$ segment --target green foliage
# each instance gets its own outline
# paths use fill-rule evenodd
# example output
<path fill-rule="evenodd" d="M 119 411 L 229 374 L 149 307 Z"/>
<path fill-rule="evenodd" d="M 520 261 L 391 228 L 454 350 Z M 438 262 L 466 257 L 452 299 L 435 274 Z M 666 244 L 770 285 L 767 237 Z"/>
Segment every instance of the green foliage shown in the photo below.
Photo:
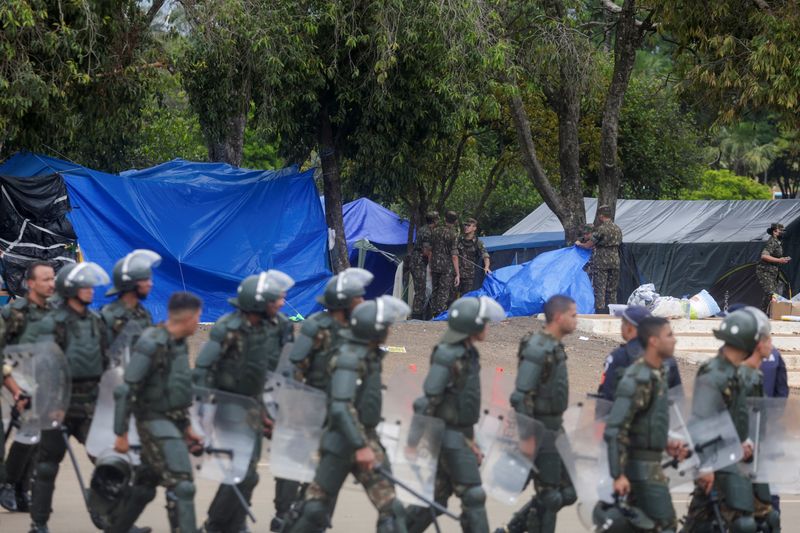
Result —
<path fill-rule="evenodd" d="M 769 187 L 761 184 L 750 178 L 737 175 L 728 170 L 708 170 L 703 173 L 699 188 L 685 191 L 679 196 L 682 200 L 767 200 L 773 198 Z"/>

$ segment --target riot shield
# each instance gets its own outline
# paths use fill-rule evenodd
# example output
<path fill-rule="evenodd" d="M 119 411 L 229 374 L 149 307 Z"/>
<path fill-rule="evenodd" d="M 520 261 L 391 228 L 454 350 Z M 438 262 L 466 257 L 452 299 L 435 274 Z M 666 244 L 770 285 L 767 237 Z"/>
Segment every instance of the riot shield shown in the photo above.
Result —
<path fill-rule="evenodd" d="M 501 503 L 513 505 L 525 487 L 534 464 L 536 453 L 543 440 L 546 430 L 538 421 L 509 409 L 506 413 L 496 418 L 496 430 L 482 465 L 482 484 L 487 493 Z"/>
<path fill-rule="evenodd" d="M 430 500 L 434 499 L 435 482 L 440 448 L 444 433 L 445 425 L 443 420 L 413 413 L 409 410 L 403 410 L 405 414 L 387 415 L 384 421 L 378 426 L 377 431 L 390 463 L 392 474 L 404 484 Z M 407 490 L 397 490 L 397 497 L 406 504 L 427 505 Z"/>
<path fill-rule="evenodd" d="M 285 377 L 292 377 L 294 370 L 294 366 L 289 358 L 294 346 L 294 342 L 287 342 L 282 348 L 277 365 L 274 372 Z"/>
<path fill-rule="evenodd" d="M 15 440 L 28 444 L 33 444 L 39 442 L 41 430 L 58 428 L 63 420 L 69 405 L 71 391 L 68 362 L 62 351 L 54 342 L 47 341 L 28 344 L 7 346 L 4 351 L 6 364 L 12 368 L 11 374 L 19 385 L 30 397 L 29 407 L 20 414 L 20 426 L 15 435 Z"/>
<path fill-rule="evenodd" d="M 114 392 L 117 387 L 124 383 L 124 371 L 122 366 L 116 366 L 106 371 L 101 378 L 95 410 L 85 445 L 88 454 L 94 457 L 99 457 L 113 449 L 116 436 L 113 432 L 115 411 L 115 403 Z M 132 415 L 129 420 L 128 439 L 131 448 L 130 459 L 133 464 L 139 464 L 140 458 L 138 453 L 141 446 L 134 418 Z"/>
<path fill-rule="evenodd" d="M 274 476 L 279 478 L 307 482 L 312 481 L 319 461 L 319 446 L 327 413 L 327 399 L 325 394 L 321 391 L 292 380 L 286 379 L 278 384 L 273 393 L 273 409 L 275 424 L 272 434 L 270 449 L 270 468 Z"/>
<path fill-rule="evenodd" d="M 108 349 L 108 354 L 111 366 L 120 366 L 124 368 L 129 363 L 132 348 L 134 343 L 139 337 L 143 331 L 138 322 L 133 321 L 129 321 L 122 330 L 116 337 L 114 341 Z"/>
<path fill-rule="evenodd" d="M 581 428 L 598 421 L 604 421 L 610 412 L 613 402 L 607 400 L 597 396 L 576 396 L 570 398 L 570 405 L 564 413 L 562 423 L 565 433 L 570 434 Z"/>
<path fill-rule="evenodd" d="M 482 368 L 480 373 L 481 387 L 481 415 L 476 428 L 475 439 L 484 455 L 488 455 L 496 435 L 502 431 L 502 419 L 511 408 L 510 403 L 510 396 L 515 389 L 515 375 L 502 367 Z"/>
<path fill-rule="evenodd" d="M 203 478 L 225 484 L 238 484 L 245 478 L 253 454 L 256 438 L 260 438 L 262 407 L 254 400 L 248 397 L 211 389 L 194 388 L 194 402 L 190 410 L 192 427 L 202 437 L 204 452 L 199 459 L 193 459 L 198 475 Z"/>
<path fill-rule="evenodd" d="M 786 398 L 748 398 L 749 437 L 753 444 L 753 457 L 750 463 L 743 465 L 752 480 L 759 483 L 768 483 L 780 487 L 782 493 L 800 493 L 800 409 L 797 401 Z"/>

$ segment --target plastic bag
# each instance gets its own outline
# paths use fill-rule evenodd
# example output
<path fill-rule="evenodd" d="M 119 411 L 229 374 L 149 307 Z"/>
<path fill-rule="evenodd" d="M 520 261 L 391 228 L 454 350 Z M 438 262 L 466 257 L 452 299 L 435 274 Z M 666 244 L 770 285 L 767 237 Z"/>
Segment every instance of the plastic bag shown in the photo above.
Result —
<path fill-rule="evenodd" d="M 694 296 L 690 300 L 690 315 L 691 319 L 702 319 L 717 315 L 721 310 L 715 299 L 705 290 L 702 291 Z"/>
<path fill-rule="evenodd" d="M 659 297 L 650 311 L 654 316 L 666 318 L 678 318 L 685 317 L 685 311 L 683 302 L 680 299 L 672 297 Z"/>
<path fill-rule="evenodd" d="M 656 291 L 654 284 L 650 283 L 639 286 L 633 293 L 632 293 L 627 302 L 628 306 L 638 305 L 639 306 L 644 306 L 652 309 L 660 295 Z"/>

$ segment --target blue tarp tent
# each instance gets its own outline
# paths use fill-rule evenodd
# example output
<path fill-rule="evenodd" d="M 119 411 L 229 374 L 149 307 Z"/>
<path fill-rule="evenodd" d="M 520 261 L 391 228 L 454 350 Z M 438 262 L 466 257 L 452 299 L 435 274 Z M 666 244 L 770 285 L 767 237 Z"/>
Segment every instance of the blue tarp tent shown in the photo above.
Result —
<path fill-rule="evenodd" d="M 564 247 L 564 231 L 548 231 L 522 234 L 507 234 L 495 236 L 481 237 L 490 255 L 493 268 L 498 268 L 510 265 L 520 264 L 530 261 L 541 253 Z"/>
<path fill-rule="evenodd" d="M 245 276 L 271 268 L 283 270 L 298 282 L 289 293 L 285 310 L 290 316 L 301 312 L 304 316 L 319 308 L 315 300 L 330 275 L 326 262 L 327 229 L 311 171 L 301 173 L 295 168 L 272 171 L 252 171 L 215 163 L 198 163 L 176 160 L 145 170 L 127 172 L 121 176 L 102 173 L 60 160 L 30 153 L 20 153 L 9 159 L 0 168 L 2 174 L 27 177 L 59 173 L 64 177 L 73 208 L 70 217 L 86 260 L 97 262 L 110 273 L 115 261 L 134 248 L 149 248 L 162 255 L 164 261 L 155 271 L 155 289 L 147 304 L 157 320 L 165 318 L 168 296 L 176 290 L 189 290 L 198 294 L 205 302 L 203 320 L 212 321 L 231 309 L 226 299 L 235 294 L 238 283 Z"/>
<path fill-rule="evenodd" d="M 514 265 L 498 269 L 486 278 L 481 289 L 467 294 L 471 296 L 487 295 L 498 301 L 503 307 L 509 317 L 534 315 L 542 312 L 544 304 L 551 296 L 558 294 L 570 296 L 576 301 L 578 313 L 589 314 L 594 313 L 594 299 L 592 286 L 589 277 L 583 269 L 591 255 L 590 251 L 573 246 L 539 254 L 534 260 L 521 265 Z M 436 319 L 445 318 L 445 313 Z"/>

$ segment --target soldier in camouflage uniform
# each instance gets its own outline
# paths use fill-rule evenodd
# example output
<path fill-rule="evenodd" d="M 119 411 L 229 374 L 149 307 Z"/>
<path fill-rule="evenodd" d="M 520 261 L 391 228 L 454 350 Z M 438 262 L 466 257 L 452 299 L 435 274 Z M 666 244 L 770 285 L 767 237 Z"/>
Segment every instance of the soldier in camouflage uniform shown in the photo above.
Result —
<path fill-rule="evenodd" d="M 486 494 L 482 486 L 479 468 L 483 456 L 474 438 L 474 425 L 479 421 L 481 401 L 480 370 L 480 357 L 475 344 L 486 339 L 489 322 L 501 320 L 506 313 L 492 298 L 485 297 L 466 297 L 456 300 L 449 309 L 448 328 L 431 355 L 431 365 L 423 386 L 424 395 L 414 402 L 415 413 L 442 419 L 445 423 L 445 431 L 442 441 L 436 475 L 434 499 L 446 508 L 449 497 L 453 494 L 460 498 L 462 506 L 461 525 L 463 532 L 486 533 L 490 530 L 485 506 Z M 412 506 L 408 509 L 408 533 L 422 533 L 432 522 L 431 511 L 428 507 Z"/>
<path fill-rule="evenodd" d="M 153 288 L 152 273 L 152 268 L 160 263 L 161 257 L 154 252 L 147 250 L 135 250 L 116 262 L 112 273 L 113 287 L 106 292 L 106 296 L 119 296 L 114 302 L 104 305 L 101 311 L 101 315 L 109 330 L 109 339 L 112 343 L 129 322 L 138 323 L 142 331 L 153 325 L 152 317 L 149 311 L 141 303 L 147 298 Z"/>
<path fill-rule="evenodd" d="M 784 257 L 781 241 L 784 235 L 784 225 L 777 223 L 773 223 L 767 231 L 770 237 L 762 251 L 756 269 L 756 275 L 764 293 L 761 307 L 764 312 L 768 311 L 773 294 L 777 292 L 778 287 L 779 265 L 787 264 L 791 261 L 789 257 Z"/>
<path fill-rule="evenodd" d="M 439 222 L 439 213 L 432 211 L 425 216 L 426 224 L 418 229 L 410 259 L 411 278 L 414 282 L 414 304 L 411 317 L 420 320 L 425 320 L 425 303 L 427 299 L 428 270 L 428 266 L 431 256 L 431 239 L 433 235 L 433 231 Z"/>
<path fill-rule="evenodd" d="M 458 217 L 454 211 L 448 211 L 445 216 L 445 226 L 436 226 L 431 237 L 431 245 L 432 253 L 430 264 L 432 279 L 431 310 L 432 316 L 436 317 L 447 308 L 448 302 L 460 279 L 457 242 L 458 236 L 455 225 Z"/>
<path fill-rule="evenodd" d="M 576 303 L 569 297 L 557 295 L 550 298 L 544 305 L 546 324 L 541 332 L 525 336 L 520 343 L 518 370 L 515 388 L 509 401 L 515 410 L 542 423 L 547 431 L 538 451 L 535 463 L 536 469 L 532 474 L 536 494 L 531 505 L 525 507 L 512 518 L 506 528 L 509 532 L 529 531 L 533 533 L 555 533 L 557 512 L 562 508 L 574 504 L 577 496 L 555 445 L 556 438 L 563 430 L 563 413 L 568 408 L 569 384 L 567 369 L 567 356 L 561 339 L 575 331 L 577 324 Z"/>
<path fill-rule="evenodd" d="M 63 432 L 84 444 L 92 421 L 100 377 L 108 366 L 106 329 L 100 316 L 88 308 L 94 298 L 94 286 L 108 284 L 108 275 L 97 264 L 84 262 L 64 266 L 55 278 L 56 291 L 61 298 L 60 304 L 47 313 L 45 317 L 30 326 L 26 332 L 33 340 L 50 336 L 61 349 L 67 359 L 72 380 L 70 402 L 63 424 Z M 30 514 L 32 520 L 31 533 L 46 533 L 59 464 L 66 453 L 66 445 L 61 428 L 42 431 L 35 471 Z"/>
<path fill-rule="evenodd" d="M 607 444 L 610 475 L 614 481 L 614 492 L 621 497 L 627 496 L 630 504 L 642 510 L 657 526 L 659 532 L 674 533 L 678 525 L 670 494 L 668 482 L 661 465 L 663 451 L 682 461 L 688 454 L 686 443 L 668 439 L 670 424 L 668 391 L 665 361 L 673 357 L 676 340 L 666 318 L 649 317 L 642 320 L 638 328 L 639 342 L 645 347 L 643 356 L 626 369 L 617 387 L 615 399 L 607 420 L 604 437 Z"/>
<path fill-rule="evenodd" d="M 475 269 L 477 265 L 482 263 L 484 274 L 490 273 L 490 258 L 482 241 L 476 236 L 477 222 L 474 218 L 468 218 L 464 223 L 463 232 L 458 241 L 459 269 L 460 279 L 458 289 L 462 295 L 474 290 L 475 280 Z"/>
<path fill-rule="evenodd" d="M 229 300 L 236 309 L 217 320 L 209 335 L 209 339 L 200 352 L 193 373 L 194 384 L 198 387 L 220 390 L 251 397 L 260 405 L 268 372 L 275 372 L 283 347 L 294 339 L 291 321 L 279 310 L 284 306 L 286 293 L 295 283 L 290 277 L 277 269 L 246 277 L 239 286 L 236 297 Z M 209 533 L 223 532 L 237 533 L 245 529 L 246 514 L 231 485 L 222 484 L 209 508 L 204 530 Z M 295 499 L 299 485 L 292 481 L 276 479 L 276 513 L 272 530 L 279 531 L 285 514 Z M 258 481 L 257 465 L 261 455 L 261 437 L 256 440 L 247 476 L 237 485 L 241 493 L 249 503 Z M 263 412 L 264 425 L 261 432 L 272 425 Z"/>
<path fill-rule="evenodd" d="M 600 206 L 597 211 L 599 224 L 592 233 L 592 240 L 586 243 L 579 241 L 575 243 L 579 247 L 593 250 L 591 261 L 592 265 L 591 275 L 594 291 L 596 313 L 606 313 L 608 304 L 616 303 L 619 283 L 620 269 L 620 247 L 623 237 L 621 229 L 611 220 L 611 209 L 607 206 Z"/>
<path fill-rule="evenodd" d="M 750 312 L 757 318 L 759 325 L 758 342 L 751 356 L 745 360 L 738 370 L 740 379 L 746 396 L 753 398 L 765 398 L 764 387 L 764 375 L 760 369 L 761 363 L 771 356 L 772 348 L 771 327 L 768 317 L 760 310 L 754 307 L 744 307 L 743 310 Z M 780 529 L 780 513 L 773 508 L 772 497 L 769 484 L 765 483 L 753 483 L 754 509 L 754 517 L 760 531 L 778 533 Z"/>
<path fill-rule="evenodd" d="M 329 392 L 328 420 L 320 444 L 320 461 L 313 481 L 306 492 L 305 499 L 296 511 L 297 515 L 285 531 L 292 533 L 318 533 L 330 526 L 330 504 L 337 496 L 348 475 L 352 473 L 364 487 L 368 497 L 379 513 L 376 531 L 383 533 L 406 533 L 404 508 L 396 497 L 394 488 L 390 482 L 374 471 L 375 466 L 389 467 L 385 451 L 379 440 L 376 429 L 381 420 L 382 396 L 381 372 L 384 352 L 380 347 L 387 339 L 390 326 L 397 320 L 407 315 L 411 311 L 403 301 L 390 296 L 383 296 L 375 300 L 364 302 L 354 309 L 351 319 L 351 327 L 339 333 L 345 340 L 338 350 L 333 360 Z"/>
<path fill-rule="evenodd" d="M 27 265 L 25 276 L 27 291 L 26 297 L 16 299 L 4 306 L 0 312 L 6 323 L 5 345 L 29 343 L 35 341 L 28 332 L 29 326 L 41 320 L 51 308 L 48 299 L 53 296 L 55 289 L 55 273 L 51 264 L 41 261 L 35 261 Z M 6 459 L 7 471 L 7 484 L 14 488 L 15 504 L 5 507 L 11 511 L 28 512 L 30 499 L 29 494 L 29 480 L 32 478 L 36 446 L 13 441 Z M 6 491 L 9 487 L 0 488 L 0 491 Z M 0 498 L 6 501 L 10 504 L 10 499 Z"/>
<path fill-rule="evenodd" d="M 192 402 L 192 381 L 186 339 L 196 332 L 201 310 L 201 300 L 191 293 L 178 292 L 172 295 L 168 305 L 168 318 L 166 322 L 145 330 L 135 344 L 130 361 L 125 370 L 125 383 L 115 390 L 114 432 L 117 436 L 114 448 L 118 453 L 127 453 L 129 449 L 127 433 L 130 414 L 135 415 L 138 433 L 142 444 L 141 458 L 142 463 L 137 472 L 134 488 L 142 497 L 127 499 L 110 533 L 124 533 L 130 529 L 147 504 L 155 497 L 156 487 L 160 485 L 166 488 L 167 510 L 171 532 L 176 533 L 196 533 L 194 502 L 195 487 L 193 480 L 189 452 L 202 453 L 201 440 L 191 428 L 188 410 Z"/>
<path fill-rule="evenodd" d="M 693 413 L 701 419 L 714 415 L 721 402 L 732 418 L 742 444 L 744 462 L 752 458 L 752 445 L 748 438 L 749 424 L 744 386 L 737 368 L 756 349 L 759 333 L 758 319 L 751 313 L 743 309 L 729 314 L 723 321 L 719 329 L 714 331 L 715 336 L 725 342 L 717 356 L 703 364 L 698 371 L 693 399 Z M 705 472 L 698 478 L 691 500 L 684 530 L 688 533 L 710 532 L 714 515 L 710 494 L 713 489 L 719 493 L 721 514 L 728 530 L 734 533 L 755 533 L 753 490 L 750 480 L 740 472 L 738 465 L 734 464 L 714 472 Z"/>

